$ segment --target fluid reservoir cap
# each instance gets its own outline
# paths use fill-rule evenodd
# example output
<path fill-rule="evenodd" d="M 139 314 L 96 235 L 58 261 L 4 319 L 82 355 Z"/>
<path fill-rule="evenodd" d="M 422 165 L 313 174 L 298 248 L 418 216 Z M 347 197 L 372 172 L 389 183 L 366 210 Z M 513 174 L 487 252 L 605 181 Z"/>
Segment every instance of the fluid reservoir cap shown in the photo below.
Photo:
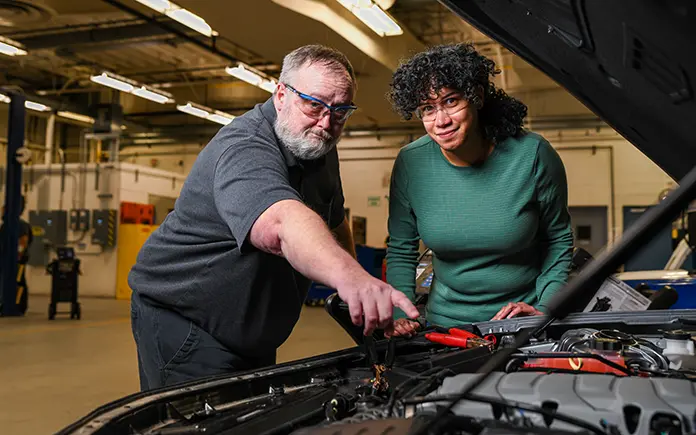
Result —
<path fill-rule="evenodd" d="M 676 340 L 688 340 L 691 338 L 691 334 L 688 332 L 681 330 L 674 330 L 672 331 L 666 331 L 663 333 L 663 337 L 667 339 Z"/>
<path fill-rule="evenodd" d="M 602 351 L 621 351 L 623 348 L 623 344 L 618 340 L 610 338 L 600 337 L 596 337 L 590 341 L 591 349 Z"/>

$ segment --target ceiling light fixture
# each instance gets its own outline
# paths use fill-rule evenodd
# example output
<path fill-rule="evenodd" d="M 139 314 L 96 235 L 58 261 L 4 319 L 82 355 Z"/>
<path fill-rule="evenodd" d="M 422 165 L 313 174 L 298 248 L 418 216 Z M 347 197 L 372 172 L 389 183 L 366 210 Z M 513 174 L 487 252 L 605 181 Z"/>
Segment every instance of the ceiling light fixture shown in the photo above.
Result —
<path fill-rule="evenodd" d="M 177 105 L 177 109 L 182 112 L 204 119 L 224 125 L 228 124 L 234 120 L 235 116 L 191 102 L 184 105 Z"/>
<path fill-rule="evenodd" d="M 25 101 L 25 108 L 32 110 L 39 111 L 43 112 L 52 110 L 51 109 L 51 108 L 43 104 L 31 101 Z"/>
<path fill-rule="evenodd" d="M 25 108 L 36 111 L 45 112 L 53 110 L 48 106 L 37 102 L 26 100 L 24 104 Z M 9 104 L 12 100 L 6 95 L 0 93 L 0 103 L 4 103 Z"/>
<path fill-rule="evenodd" d="M 259 87 L 271 93 L 273 93 L 275 90 L 277 86 L 277 82 L 273 80 L 264 80 Z"/>
<path fill-rule="evenodd" d="M 106 71 L 101 74 L 96 76 L 91 76 L 90 80 L 96 83 L 122 91 L 130 93 L 134 89 L 133 85 L 120 79 L 114 78 L 110 76 Z"/>
<path fill-rule="evenodd" d="M 143 86 L 133 91 L 133 95 L 163 104 L 169 102 L 173 102 L 167 95 L 161 94 L 147 89 Z"/>
<path fill-rule="evenodd" d="M 57 114 L 60 117 L 73 120 L 80 122 L 91 124 L 95 122 L 94 118 L 89 116 L 76 113 L 67 111 L 58 111 Z"/>
<path fill-rule="evenodd" d="M 164 12 L 172 7 L 172 3 L 167 0 L 136 0 L 136 1 L 161 13 L 166 13 Z"/>
<path fill-rule="evenodd" d="M 166 15 L 172 19 L 208 37 L 214 36 L 218 35 L 203 18 L 184 8 L 168 0 L 135 0 L 140 3 L 156 11 Z"/>
<path fill-rule="evenodd" d="M 263 80 L 261 76 L 255 72 L 249 69 L 249 67 L 241 63 L 240 63 L 235 67 L 226 67 L 225 70 L 228 74 L 255 86 L 260 86 Z"/>
<path fill-rule="evenodd" d="M 278 83 L 273 79 L 267 78 L 261 73 L 254 70 L 254 69 L 243 63 L 239 62 L 236 67 L 226 67 L 225 69 L 226 73 L 246 82 L 265 90 L 268 92 L 273 93 Z"/>
<path fill-rule="evenodd" d="M 219 124 L 226 125 L 230 123 L 235 118 L 231 115 L 225 114 L 221 114 L 216 112 L 216 113 L 211 114 L 206 118 L 210 121 L 215 122 Z"/>
<path fill-rule="evenodd" d="M 138 96 L 139 97 L 162 104 L 175 102 L 174 101 L 171 94 L 164 91 L 153 89 L 121 76 L 108 72 L 101 72 L 103 74 L 91 76 L 90 80 L 96 83 Z"/>
<path fill-rule="evenodd" d="M 27 55 L 27 51 L 24 48 L 22 44 L 11 39 L 0 36 L 0 53 L 10 56 L 14 56 Z"/>
<path fill-rule="evenodd" d="M 393 18 L 372 0 L 336 0 L 350 11 L 365 24 L 376 33 L 382 37 L 387 36 L 395 36 L 403 34 L 403 31 Z"/>

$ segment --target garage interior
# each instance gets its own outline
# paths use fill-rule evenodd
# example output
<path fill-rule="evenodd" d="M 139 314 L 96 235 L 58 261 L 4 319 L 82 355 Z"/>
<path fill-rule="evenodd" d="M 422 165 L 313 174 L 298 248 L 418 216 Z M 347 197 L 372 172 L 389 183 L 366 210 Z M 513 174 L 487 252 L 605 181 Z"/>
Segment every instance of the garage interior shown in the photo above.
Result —
<path fill-rule="evenodd" d="M 29 294 L 27 315 L 0 317 L 0 422 L 4 434 L 52 433 L 103 404 L 138 390 L 135 348 L 130 330 L 128 273 L 143 242 L 171 210 L 198 153 L 222 126 L 270 97 L 285 53 L 308 43 L 322 43 L 344 52 L 355 66 L 358 80 L 357 107 L 338 146 L 344 194 L 356 242 L 377 253 L 386 247 L 390 171 L 400 148 L 426 133 L 419 121 L 401 122 L 385 97 L 391 75 L 402 59 L 435 44 L 470 41 L 501 69 L 495 84 L 530 107 L 525 126 L 549 139 L 563 160 L 569 182 L 569 204 L 576 244 L 594 255 L 617 240 L 633 221 L 677 185 L 674 180 L 551 79 L 453 14 L 439 2 L 424 0 L 374 0 L 398 24 L 398 34 L 378 34 L 342 5 L 343 0 L 259 0 L 243 2 L 216 0 L 177 0 L 179 14 L 158 11 L 167 0 L 0 0 L 0 91 L 20 90 L 25 96 L 24 145 L 31 157 L 21 165 L 21 193 L 26 200 L 22 218 L 33 226 L 35 235 L 26 272 Z M 307 305 L 292 335 L 279 351 L 278 362 L 290 361 L 352 346 L 354 341 L 318 306 Z M 80 262 L 79 289 L 80 319 L 60 311 L 49 321 L 51 281 L 47 268 L 56 255 L 54 246 L 71 246 Z M 8 190 L 18 186 L 8 184 L 10 95 L 0 94 L 0 190 L 4 202 Z M 626 271 L 662 269 L 672 253 L 672 228 L 651 249 L 624 266 Z"/>

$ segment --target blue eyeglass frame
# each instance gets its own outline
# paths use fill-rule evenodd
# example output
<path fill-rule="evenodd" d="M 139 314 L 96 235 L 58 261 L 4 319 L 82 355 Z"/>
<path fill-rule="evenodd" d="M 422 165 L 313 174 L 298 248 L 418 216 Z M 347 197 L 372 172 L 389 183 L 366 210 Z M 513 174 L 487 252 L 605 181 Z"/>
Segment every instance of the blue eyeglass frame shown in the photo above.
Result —
<path fill-rule="evenodd" d="M 303 99 L 306 100 L 319 103 L 329 110 L 329 113 L 334 116 L 336 110 L 347 110 L 345 117 L 338 118 L 343 121 L 347 120 L 358 107 L 354 105 L 331 106 L 319 99 L 303 93 L 297 90 L 291 86 L 286 83 L 283 83 L 286 87 Z"/>

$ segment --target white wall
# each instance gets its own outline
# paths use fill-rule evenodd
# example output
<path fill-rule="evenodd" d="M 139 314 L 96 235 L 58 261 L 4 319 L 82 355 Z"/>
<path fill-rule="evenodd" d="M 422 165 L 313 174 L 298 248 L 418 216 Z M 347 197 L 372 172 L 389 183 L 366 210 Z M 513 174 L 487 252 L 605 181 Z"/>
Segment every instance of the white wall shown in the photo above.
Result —
<path fill-rule="evenodd" d="M 197 144 L 191 145 L 163 146 L 154 146 L 149 148 L 146 146 L 137 146 L 129 147 L 121 151 L 119 161 L 162 170 L 182 175 L 188 174 L 202 146 Z"/>
<path fill-rule="evenodd" d="M 65 190 L 61 193 L 61 166 L 56 164 L 50 166 L 50 176 L 48 166 L 35 164 L 32 184 L 30 171 L 26 168 L 23 174 L 23 183 L 28 183 L 24 219 L 29 221 L 29 210 L 68 210 L 72 208 L 103 209 L 118 209 L 122 200 L 149 204 L 149 195 L 153 194 L 161 197 L 178 198 L 185 177 L 181 175 L 126 163 L 112 165 L 102 164 L 99 169 L 99 188 L 96 190 L 95 169 L 96 165 L 90 164 L 83 169 L 79 164 L 66 164 Z M 116 290 L 117 256 L 116 248 L 105 248 L 91 244 L 91 230 L 85 233 L 68 230 L 68 240 L 75 249 L 77 256 L 81 259 L 80 296 L 114 297 Z M 50 276 L 45 274 L 45 268 L 38 266 L 28 266 L 27 277 L 31 293 L 36 294 L 50 294 Z M 112 198 L 104 199 L 98 198 L 99 193 L 110 193 Z M 136 182 L 136 169 L 138 173 Z M 2 194 L 4 199 L 4 188 Z"/>
<path fill-rule="evenodd" d="M 617 134 L 607 128 L 606 132 L 587 131 L 561 132 L 543 132 L 544 136 L 557 148 L 566 169 L 569 187 L 569 206 L 607 206 L 609 211 L 608 224 L 608 240 L 612 241 L 612 210 L 615 214 L 613 231 L 614 241 L 623 233 L 623 206 L 641 206 L 657 204 L 658 193 L 665 188 L 676 185 L 675 181 L 636 148 Z M 610 150 L 605 148 L 610 148 L 613 152 L 614 176 L 614 190 L 615 202 L 613 211 L 611 206 Z M 596 150 L 584 148 L 597 146 Z"/>
<path fill-rule="evenodd" d="M 346 205 L 350 210 L 351 216 L 361 216 L 367 218 L 366 239 L 367 245 L 377 247 L 385 247 L 384 243 L 387 233 L 389 183 L 394 160 L 400 148 L 409 142 L 411 138 L 407 136 L 388 136 L 380 139 L 374 137 L 356 138 L 347 138 L 341 141 L 338 148 L 339 152 L 340 167 Z"/>
<path fill-rule="evenodd" d="M 25 169 L 22 182 L 29 183 L 29 190 L 25 193 L 26 203 L 24 219 L 29 221 L 29 210 L 69 210 L 73 208 L 83 208 L 92 209 L 113 208 L 118 209 L 118 171 L 114 168 L 100 167 L 99 178 L 99 189 L 95 190 L 96 183 L 94 164 L 83 168 L 76 164 L 67 164 L 64 189 L 61 193 L 61 165 L 37 165 L 33 167 L 34 181 L 32 185 L 30 171 Z M 68 229 L 67 240 L 74 248 L 81 261 L 81 267 L 83 274 L 80 278 L 80 296 L 113 296 L 115 292 L 117 254 L 115 249 L 104 249 L 100 246 L 91 244 L 91 232 L 75 232 Z M 49 294 L 51 286 L 50 277 L 42 266 L 27 266 L 27 278 L 31 294 Z M 100 199 L 97 195 L 102 192 L 110 192 L 114 195 L 109 199 Z"/>
<path fill-rule="evenodd" d="M 165 170 L 145 167 L 130 163 L 120 163 L 120 202 L 126 201 L 149 204 L 149 195 L 151 194 L 171 198 L 178 198 L 185 176 L 177 173 L 173 173 Z"/>

